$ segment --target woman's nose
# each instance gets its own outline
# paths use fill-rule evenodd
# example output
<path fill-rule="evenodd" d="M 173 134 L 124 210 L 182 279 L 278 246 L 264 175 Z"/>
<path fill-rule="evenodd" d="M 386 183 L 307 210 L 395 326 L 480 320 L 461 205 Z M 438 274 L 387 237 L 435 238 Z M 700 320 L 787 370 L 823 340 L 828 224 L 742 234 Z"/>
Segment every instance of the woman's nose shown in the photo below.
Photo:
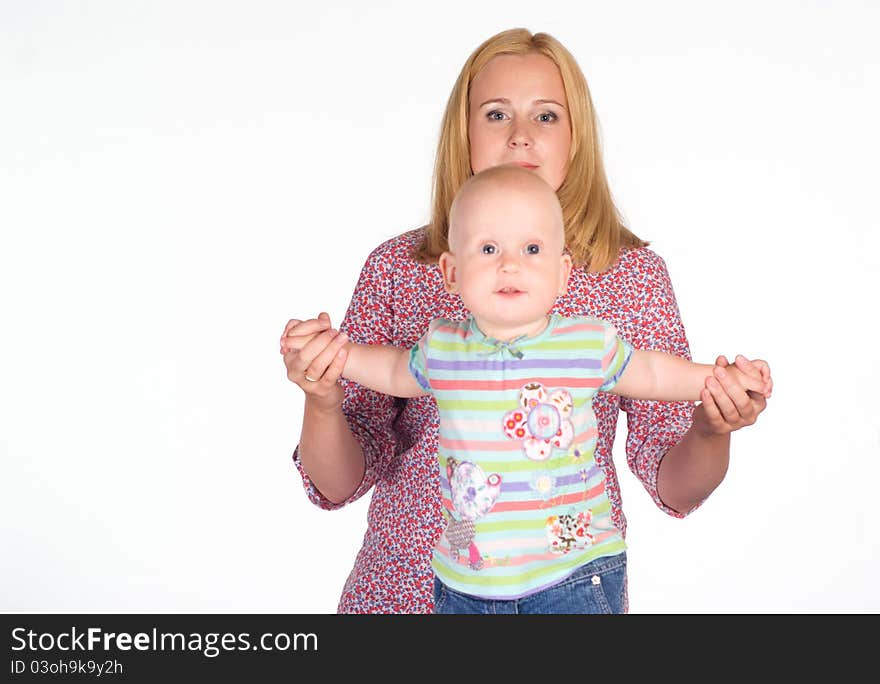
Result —
<path fill-rule="evenodd" d="M 514 148 L 528 148 L 532 146 L 533 142 L 527 130 L 524 126 L 516 125 L 511 132 L 508 142 L 509 147 Z"/>

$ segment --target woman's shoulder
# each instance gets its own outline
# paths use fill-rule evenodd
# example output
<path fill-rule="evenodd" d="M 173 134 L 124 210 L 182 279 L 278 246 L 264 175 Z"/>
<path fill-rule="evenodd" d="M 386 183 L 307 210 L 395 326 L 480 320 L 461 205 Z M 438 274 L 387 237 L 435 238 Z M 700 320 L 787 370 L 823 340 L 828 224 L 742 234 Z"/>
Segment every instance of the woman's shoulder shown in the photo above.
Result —
<path fill-rule="evenodd" d="M 413 253 L 424 237 L 425 227 L 423 226 L 400 234 L 381 243 L 370 253 L 369 260 L 388 261 L 400 264 L 410 262 L 414 264 L 418 263 L 413 259 Z"/>
<path fill-rule="evenodd" d="M 659 287 L 665 288 L 671 284 L 666 264 L 663 258 L 653 250 L 647 247 L 622 248 L 614 265 L 605 271 L 591 274 L 586 286 L 614 291 L 623 294 L 627 292 L 632 295 L 649 290 L 655 290 Z"/>
<path fill-rule="evenodd" d="M 420 245 L 424 235 L 424 227 L 405 232 L 386 240 L 373 249 L 366 258 L 361 271 L 361 281 L 377 283 L 385 283 L 389 286 L 395 288 L 407 283 L 417 283 L 425 280 L 431 276 L 430 265 L 417 261 L 414 257 L 415 250 Z"/>
<path fill-rule="evenodd" d="M 610 271 L 618 271 L 619 275 L 632 277 L 640 274 L 650 277 L 669 277 L 665 261 L 660 255 L 648 247 L 622 248 L 617 261 Z"/>
<path fill-rule="evenodd" d="M 382 287 L 389 292 L 393 292 L 401 301 L 410 300 L 409 305 L 416 306 L 427 305 L 429 300 L 437 300 L 430 307 L 443 302 L 442 310 L 447 311 L 449 302 L 445 296 L 442 275 L 436 263 L 427 263 L 417 260 L 414 254 L 424 238 L 425 228 L 421 227 L 400 234 L 384 241 L 371 251 L 362 267 L 360 283 L 375 291 Z"/>
<path fill-rule="evenodd" d="M 611 323 L 623 337 L 641 348 L 657 348 L 654 338 L 677 334 L 677 339 L 683 336 L 673 289 L 664 260 L 654 251 L 645 247 L 621 250 L 617 260 L 611 268 L 599 273 L 587 272 L 581 267 L 572 271 L 567 295 L 559 301 L 557 312 L 567 315 L 589 315 Z"/>
<path fill-rule="evenodd" d="M 624 318 L 644 310 L 651 300 L 671 298 L 672 287 L 665 261 L 654 251 L 646 247 L 621 249 L 616 262 L 607 270 L 600 272 L 588 272 L 582 267 L 573 270 L 569 283 L 568 296 L 564 302 L 568 305 L 560 309 L 566 314 L 582 313 L 582 309 L 578 302 L 589 302 L 588 312 L 602 319 L 617 321 L 616 326 Z"/>

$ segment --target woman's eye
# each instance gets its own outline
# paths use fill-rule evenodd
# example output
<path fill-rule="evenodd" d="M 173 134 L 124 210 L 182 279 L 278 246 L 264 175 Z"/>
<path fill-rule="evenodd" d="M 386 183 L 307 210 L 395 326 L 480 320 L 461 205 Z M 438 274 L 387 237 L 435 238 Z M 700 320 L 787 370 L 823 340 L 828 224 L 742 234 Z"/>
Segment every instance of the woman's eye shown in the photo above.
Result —
<path fill-rule="evenodd" d="M 483 254 L 491 255 L 496 253 L 496 246 L 491 244 L 487 244 L 482 246 L 481 250 Z"/>
<path fill-rule="evenodd" d="M 499 121 L 504 119 L 505 117 L 503 113 L 497 110 L 493 110 L 487 113 L 487 118 L 490 120 Z"/>
<path fill-rule="evenodd" d="M 551 112 L 545 112 L 538 116 L 539 121 L 543 123 L 549 123 L 554 121 L 558 119 L 558 117 L 555 113 Z"/>
<path fill-rule="evenodd" d="M 531 255 L 535 255 L 540 253 L 540 246 L 534 243 L 526 246 L 525 253 Z"/>

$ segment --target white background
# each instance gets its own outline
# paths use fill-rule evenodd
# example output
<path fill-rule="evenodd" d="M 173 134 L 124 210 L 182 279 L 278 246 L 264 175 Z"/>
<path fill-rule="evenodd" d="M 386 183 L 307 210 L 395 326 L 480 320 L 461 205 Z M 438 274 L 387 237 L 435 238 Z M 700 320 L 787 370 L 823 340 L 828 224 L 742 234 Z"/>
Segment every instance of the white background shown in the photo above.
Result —
<path fill-rule="evenodd" d="M 313 3 L 269 2 L 1 2 L 0 7 L 0 530 L 0 611 L 333 612 L 365 527 L 367 498 L 332 514 L 309 505 L 290 459 L 300 430 L 301 394 L 286 378 L 276 343 L 286 319 L 327 310 L 338 324 L 366 255 L 380 242 L 427 220 L 434 148 L 445 101 L 466 55 L 491 34 L 516 26 L 551 32 L 571 50 L 587 75 L 599 116 L 612 190 L 629 224 L 668 262 L 695 359 L 739 352 L 771 361 L 777 390 L 757 425 L 735 435 L 729 476 L 702 509 L 682 522 L 662 515 L 624 464 L 621 426 L 616 452 L 628 514 L 631 612 L 874 612 L 880 610 L 876 489 L 880 480 L 877 353 L 878 233 L 879 10 L 872 2 L 573 2 Z"/>

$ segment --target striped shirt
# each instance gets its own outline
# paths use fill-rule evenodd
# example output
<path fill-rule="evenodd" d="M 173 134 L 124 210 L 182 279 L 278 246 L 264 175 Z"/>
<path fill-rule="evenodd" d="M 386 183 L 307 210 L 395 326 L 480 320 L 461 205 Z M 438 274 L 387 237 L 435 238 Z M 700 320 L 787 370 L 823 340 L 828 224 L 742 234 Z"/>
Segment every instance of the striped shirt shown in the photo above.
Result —
<path fill-rule="evenodd" d="M 510 599 L 521 597 L 555 584 L 592 559 L 619 553 L 626 547 L 621 532 L 612 521 L 603 472 L 594 459 L 598 430 L 591 402 L 597 392 L 613 388 L 631 357 L 633 347 L 619 336 L 612 325 L 594 318 L 565 318 L 551 314 L 547 328 L 537 336 L 502 342 L 485 336 L 471 317 L 463 321 L 436 319 L 410 353 L 410 370 L 421 386 L 435 397 L 440 417 L 438 460 L 446 526 L 434 549 L 432 566 L 439 579 L 456 591 L 485 598 Z"/>

